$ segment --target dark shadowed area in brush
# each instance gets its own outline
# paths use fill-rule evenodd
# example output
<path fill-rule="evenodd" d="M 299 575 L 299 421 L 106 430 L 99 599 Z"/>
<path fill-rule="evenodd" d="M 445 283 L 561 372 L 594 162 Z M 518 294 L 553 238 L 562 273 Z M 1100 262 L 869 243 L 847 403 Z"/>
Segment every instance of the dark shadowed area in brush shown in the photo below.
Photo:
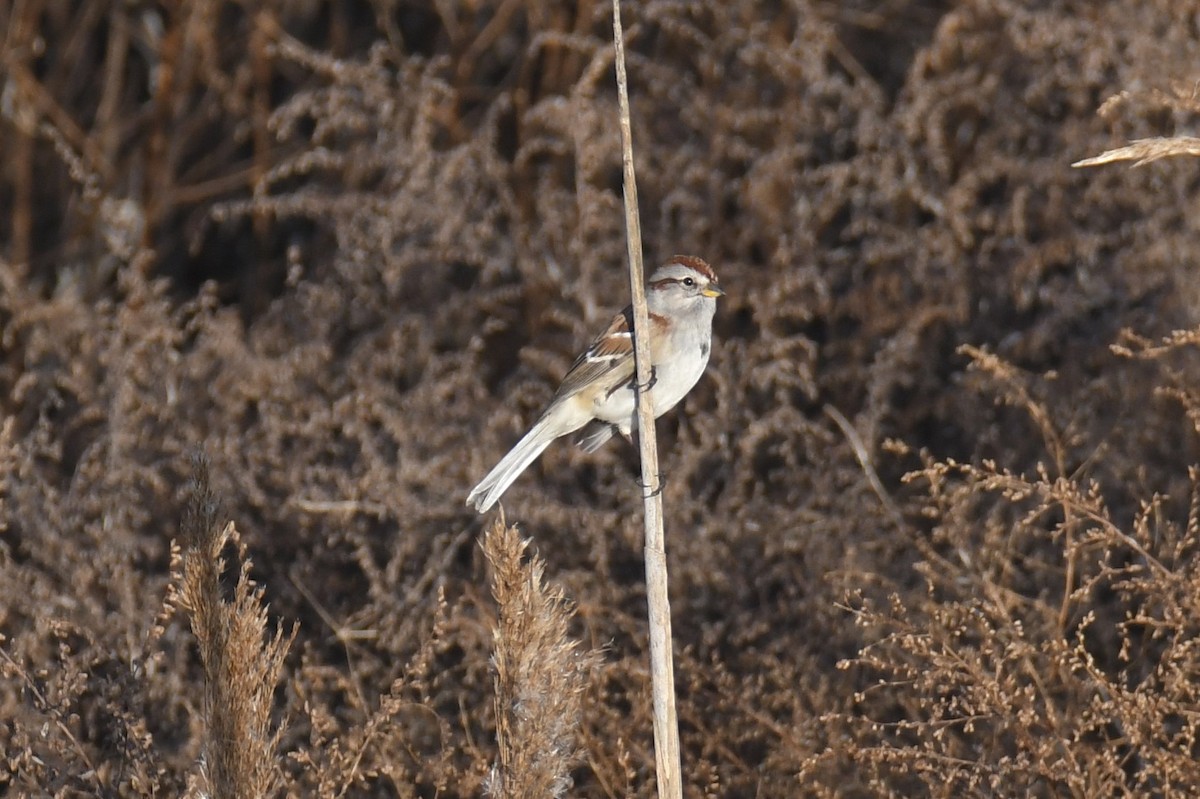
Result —
<path fill-rule="evenodd" d="M 536 420 L 580 351 L 628 301 L 609 8 L 604 4 L 34 2 L 0 5 L 4 52 L 0 131 L 0 794 L 130 796 L 229 793 L 347 797 L 653 796 L 637 453 L 619 439 L 592 453 L 551 445 L 502 497 L 509 528 L 462 505 L 468 491 Z M 651 0 L 625 8 L 632 114 L 647 269 L 682 251 L 705 257 L 723 287 L 707 372 L 659 426 L 686 795 L 724 797 L 1186 796 L 1200 794 L 1196 767 L 1200 527 L 1197 497 L 1200 272 L 1194 267 L 1200 166 L 1193 157 L 1072 169 L 1070 164 L 1131 141 L 1197 130 L 1195 2 L 900 2 L 684 3 Z"/>

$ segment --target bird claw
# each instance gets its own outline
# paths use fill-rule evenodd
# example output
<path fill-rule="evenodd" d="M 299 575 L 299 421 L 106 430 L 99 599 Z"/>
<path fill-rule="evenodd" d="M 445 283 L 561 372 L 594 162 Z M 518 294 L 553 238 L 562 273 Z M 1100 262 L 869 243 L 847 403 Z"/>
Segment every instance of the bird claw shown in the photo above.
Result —
<path fill-rule="evenodd" d="M 653 389 L 657 382 L 657 372 L 656 368 L 652 366 L 649 380 L 646 384 L 638 386 L 639 392 L 648 392 Z"/>
<path fill-rule="evenodd" d="M 644 499 L 652 498 L 660 495 L 663 493 L 665 486 L 665 474 L 660 472 L 659 479 L 659 484 L 657 488 L 647 492 L 648 486 L 640 479 L 635 480 L 636 484 L 642 489 Z"/>

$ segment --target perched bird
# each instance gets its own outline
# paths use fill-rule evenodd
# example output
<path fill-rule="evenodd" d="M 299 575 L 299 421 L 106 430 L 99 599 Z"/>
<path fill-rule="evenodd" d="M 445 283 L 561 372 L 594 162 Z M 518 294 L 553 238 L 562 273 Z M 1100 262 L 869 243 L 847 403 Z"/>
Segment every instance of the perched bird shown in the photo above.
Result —
<path fill-rule="evenodd" d="M 465 501 L 481 513 L 490 508 L 521 473 L 557 438 L 579 431 L 577 444 L 588 453 L 600 448 L 616 431 L 627 437 L 636 427 L 635 373 L 632 306 L 615 316 L 605 331 L 598 336 L 568 371 L 549 406 L 529 431 L 472 490 Z M 647 307 L 649 312 L 652 377 L 649 392 L 655 419 L 674 407 L 700 379 L 709 359 L 716 299 L 724 294 L 711 267 L 699 257 L 676 255 L 653 273 L 647 287 Z"/>

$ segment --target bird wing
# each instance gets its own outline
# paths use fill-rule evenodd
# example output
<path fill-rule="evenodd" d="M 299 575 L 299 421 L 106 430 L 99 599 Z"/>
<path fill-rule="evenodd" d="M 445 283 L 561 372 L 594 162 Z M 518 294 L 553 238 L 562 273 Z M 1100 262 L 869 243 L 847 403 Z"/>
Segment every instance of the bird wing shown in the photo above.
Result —
<path fill-rule="evenodd" d="M 628 382 L 634 376 L 633 315 L 631 306 L 615 316 L 605 331 L 598 335 L 585 352 L 579 356 L 565 376 L 554 398 L 554 403 L 563 400 L 590 386 L 596 386 L 608 391 Z"/>

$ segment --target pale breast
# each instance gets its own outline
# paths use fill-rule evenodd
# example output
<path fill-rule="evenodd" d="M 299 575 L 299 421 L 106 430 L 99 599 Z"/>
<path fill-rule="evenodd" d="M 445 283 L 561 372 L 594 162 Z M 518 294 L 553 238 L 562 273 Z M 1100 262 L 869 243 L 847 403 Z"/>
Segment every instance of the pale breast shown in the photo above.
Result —
<path fill-rule="evenodd" d="M 709 358 L 710 340 L 689 341 L 684 344 L 692 353 L 690 357 L 678 358 L 656 366 L 656 381 L 650 392 L 656 418 L 665 413 L 678 404 L 695 385 L 703 374 Z"/>
<path fill-rule="evenodd" d="M 680 402 L 699 380 L 707 365 L 711 347 L 711 337 L 707 335 L 681 336 L 672 343 L 671 352 L 688 352 L 687 357 L 676 357 L 658 361 L 654 365 L 654 382 L 650 392 L 655 418 L 661 416 Z M 614 391 L 596 398 L 594 412 L 598 419 L 617 425 L 625 434 L 636 427 L 636 411 L 634 394 L 631 384 L 626 383 Z"/>

